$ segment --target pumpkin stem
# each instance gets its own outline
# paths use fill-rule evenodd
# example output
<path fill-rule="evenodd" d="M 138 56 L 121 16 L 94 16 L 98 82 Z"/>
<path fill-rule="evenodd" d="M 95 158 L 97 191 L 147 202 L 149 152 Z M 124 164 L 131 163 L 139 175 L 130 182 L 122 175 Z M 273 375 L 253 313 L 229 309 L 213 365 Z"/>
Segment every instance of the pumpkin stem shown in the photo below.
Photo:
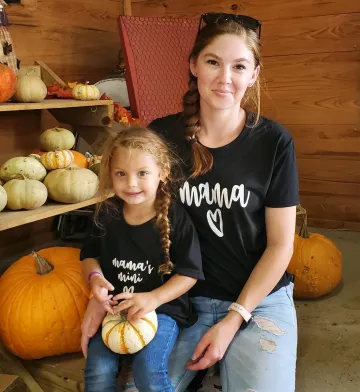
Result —
<path fill-rule="evenodd" d="M 299 233 L 299 236 L 306 239 L 309 238 L 309 235 L 307 223 L 307 213 L 305 208 L 304 208 L 300 205 L 298 205 L 297 208 L 296 215 L 302 215 L 303 217 L 303 218 Z"/>
<path fill-rule="evenodd" d="M 32 251 L 32 254 L 34 258 L 36 263 L 37 273 L 40 275 L 45 275 L 49 273 L 54 270 L 54 266 L 46 259 L 40 255 L 36 252 Z"/>

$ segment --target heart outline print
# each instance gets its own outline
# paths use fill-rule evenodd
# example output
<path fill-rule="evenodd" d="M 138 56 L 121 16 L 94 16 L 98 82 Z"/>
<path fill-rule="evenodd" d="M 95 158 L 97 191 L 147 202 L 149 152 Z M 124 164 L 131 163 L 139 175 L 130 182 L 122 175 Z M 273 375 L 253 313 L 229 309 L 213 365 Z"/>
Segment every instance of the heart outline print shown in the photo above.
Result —
<path fill-rule="evenodd" d="M 134 293 L 134 286 L 130 286 L 129 288 L 126 286 L 123 287 L 123 292 L 126 293 L 132 293 L 130 294 Z"/>
<path fill-rule="evenodd" d="M 210 210 L 207 211 L 207 217 L 208 223 L 210 227 L 215 234 L 220 237 L 224 237 L 223 228 L 223 222 L 221 210 L 218 208 L 213 212 Z M 215 223 L 217 223 L 219 220 L 218 226 L 220 227 L 217 227 Z"/>

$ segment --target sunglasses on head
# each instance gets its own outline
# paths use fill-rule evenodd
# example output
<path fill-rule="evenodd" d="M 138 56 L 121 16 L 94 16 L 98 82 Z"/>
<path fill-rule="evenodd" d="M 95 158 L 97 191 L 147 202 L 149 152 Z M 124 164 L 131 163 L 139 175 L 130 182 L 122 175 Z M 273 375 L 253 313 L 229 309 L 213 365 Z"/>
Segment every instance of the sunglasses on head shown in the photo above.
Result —
<path fill-rule="evenodd" d="M 207 25 L 210 24 L 224 23 L 228 21 L 232 21 L 237 23 L 243 26 L 244 28 L 256 31 L 258 30 L 258 37 L 260 40 L 261 30 L 261 22 L 256 19 L 249 16 L 243 15 L 220 13 L 211 12 L 209 13 L 205 13 L 201 15 L 199 23 L 199 27 L 198 32 L 200 32 L 202 21 Z"/>

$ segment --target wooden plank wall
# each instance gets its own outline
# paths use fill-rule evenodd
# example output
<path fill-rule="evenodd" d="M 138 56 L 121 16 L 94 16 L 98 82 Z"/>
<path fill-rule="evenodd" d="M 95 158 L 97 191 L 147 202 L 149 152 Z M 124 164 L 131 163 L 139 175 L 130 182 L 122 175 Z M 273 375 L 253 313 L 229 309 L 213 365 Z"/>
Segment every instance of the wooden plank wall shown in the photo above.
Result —
<path fill-rule="evenodd" d="M 116 20 L 118 15 L 122 13 L 123 5 L 122 0 L 37 0 L 36 7 L 15 5 L 9 5 L 6 9 L 10 24 L 9 29 L 17 55 L 20 59 L 22 64 L 32 64 L 34 60 L 41 60 L 48 64 L 53 71 L 66 81 L 80 80 L 94 82 L 113 72 L 117 66 L 120 46 Z"/>
<path fill-rule="evenodd" d="M 11 4 L 6 9 L 10 24 L 9 29 L 17 56 L 23 65 L 33 64 L 34 60 L 41 60 L 48 64 L 53 71 L 66 81 L 86 81 L 95 82 L 115 72 L 119 59 L 120 42 L 116 22 L 117 16 L 123 12 L 123 0 L 44 0 L 30 1 L 26 0 L 23 5 Z M 34 149 L 38 148 L 38 142 L 41 131 L 48 127 L 58 125 L 46 111 L 42 114 L 38 111 L 6 114 L 2 113 L 0 117 L 0 165 L 11 156 L 19 156 L 30 153 Z M 10 261 L 18 256 L 53 242 L 54 238 L 53 226 L 55 221 L 52 217 L 41 221 L 14 228 L 0 233 L 0 274 L 7 266 Z M 26 4 L 36 4 L 31 6 Z"/>
<path fill-rule="evenodd" d="M 262 21 L 263 69 L 266 80 L 267 95 L 263 94 L 264 114 L 283 123 L 290 131 L 295 139 L 299 170 L 301 194 L 301 202 L 308 211 L 310 224 L 317 227 L 347 229 L 360 231 L 360 2 L 351 0 L 300 0 L 296 1 L 280 0 L 249 0 L 245 2 L 238 2 L 222 0 L 132 0 L 132 14 L 139 16 L 176 16 L 197 17 L 200 13 L 213 11 L 239 13 L 253 16 Z"/>

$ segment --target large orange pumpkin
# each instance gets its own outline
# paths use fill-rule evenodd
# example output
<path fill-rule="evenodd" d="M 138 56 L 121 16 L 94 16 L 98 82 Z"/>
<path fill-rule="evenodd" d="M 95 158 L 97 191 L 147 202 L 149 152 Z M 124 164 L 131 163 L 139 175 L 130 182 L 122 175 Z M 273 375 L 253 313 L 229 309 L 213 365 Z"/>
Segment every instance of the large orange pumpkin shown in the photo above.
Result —
<path fill-rule="evenodd" d="M 88 301 L 90 291 L 87 284 L 82 275 L 79 249 L 67 247 L 53 247 L 34 252 L 19 259 L 7 269 L 0 279 L 0 338 L 9 351 L 21 358 L 28 359 L 36 359 L 44 357 L 80 351 L 81 329 L 81 323 Z"/>
<path fill-rule="evenodd" d="M 332 241 L 323 235 L 316 233 L 309 233 L 307 225 L 307 215 L 306 211 L 302 206 L 298 206 L 297 214 L 302 216 L 303 218 L 299 234 L 295 234 L 293 255 L 288 268 L 289 272 L 295 275 L 294 298 L 302 299 L 315 298 L 320 297 L 331 292 L 340 282 L 342 278 L 342 255 L 340 251 Z"/>
<path fill-rule="evenodd" d="M 15 94 L 17 85 L 17 78 L 13 70 L 9 67 L 5 65 L 0 63 L 0 103 L 6 102 Z"/>

